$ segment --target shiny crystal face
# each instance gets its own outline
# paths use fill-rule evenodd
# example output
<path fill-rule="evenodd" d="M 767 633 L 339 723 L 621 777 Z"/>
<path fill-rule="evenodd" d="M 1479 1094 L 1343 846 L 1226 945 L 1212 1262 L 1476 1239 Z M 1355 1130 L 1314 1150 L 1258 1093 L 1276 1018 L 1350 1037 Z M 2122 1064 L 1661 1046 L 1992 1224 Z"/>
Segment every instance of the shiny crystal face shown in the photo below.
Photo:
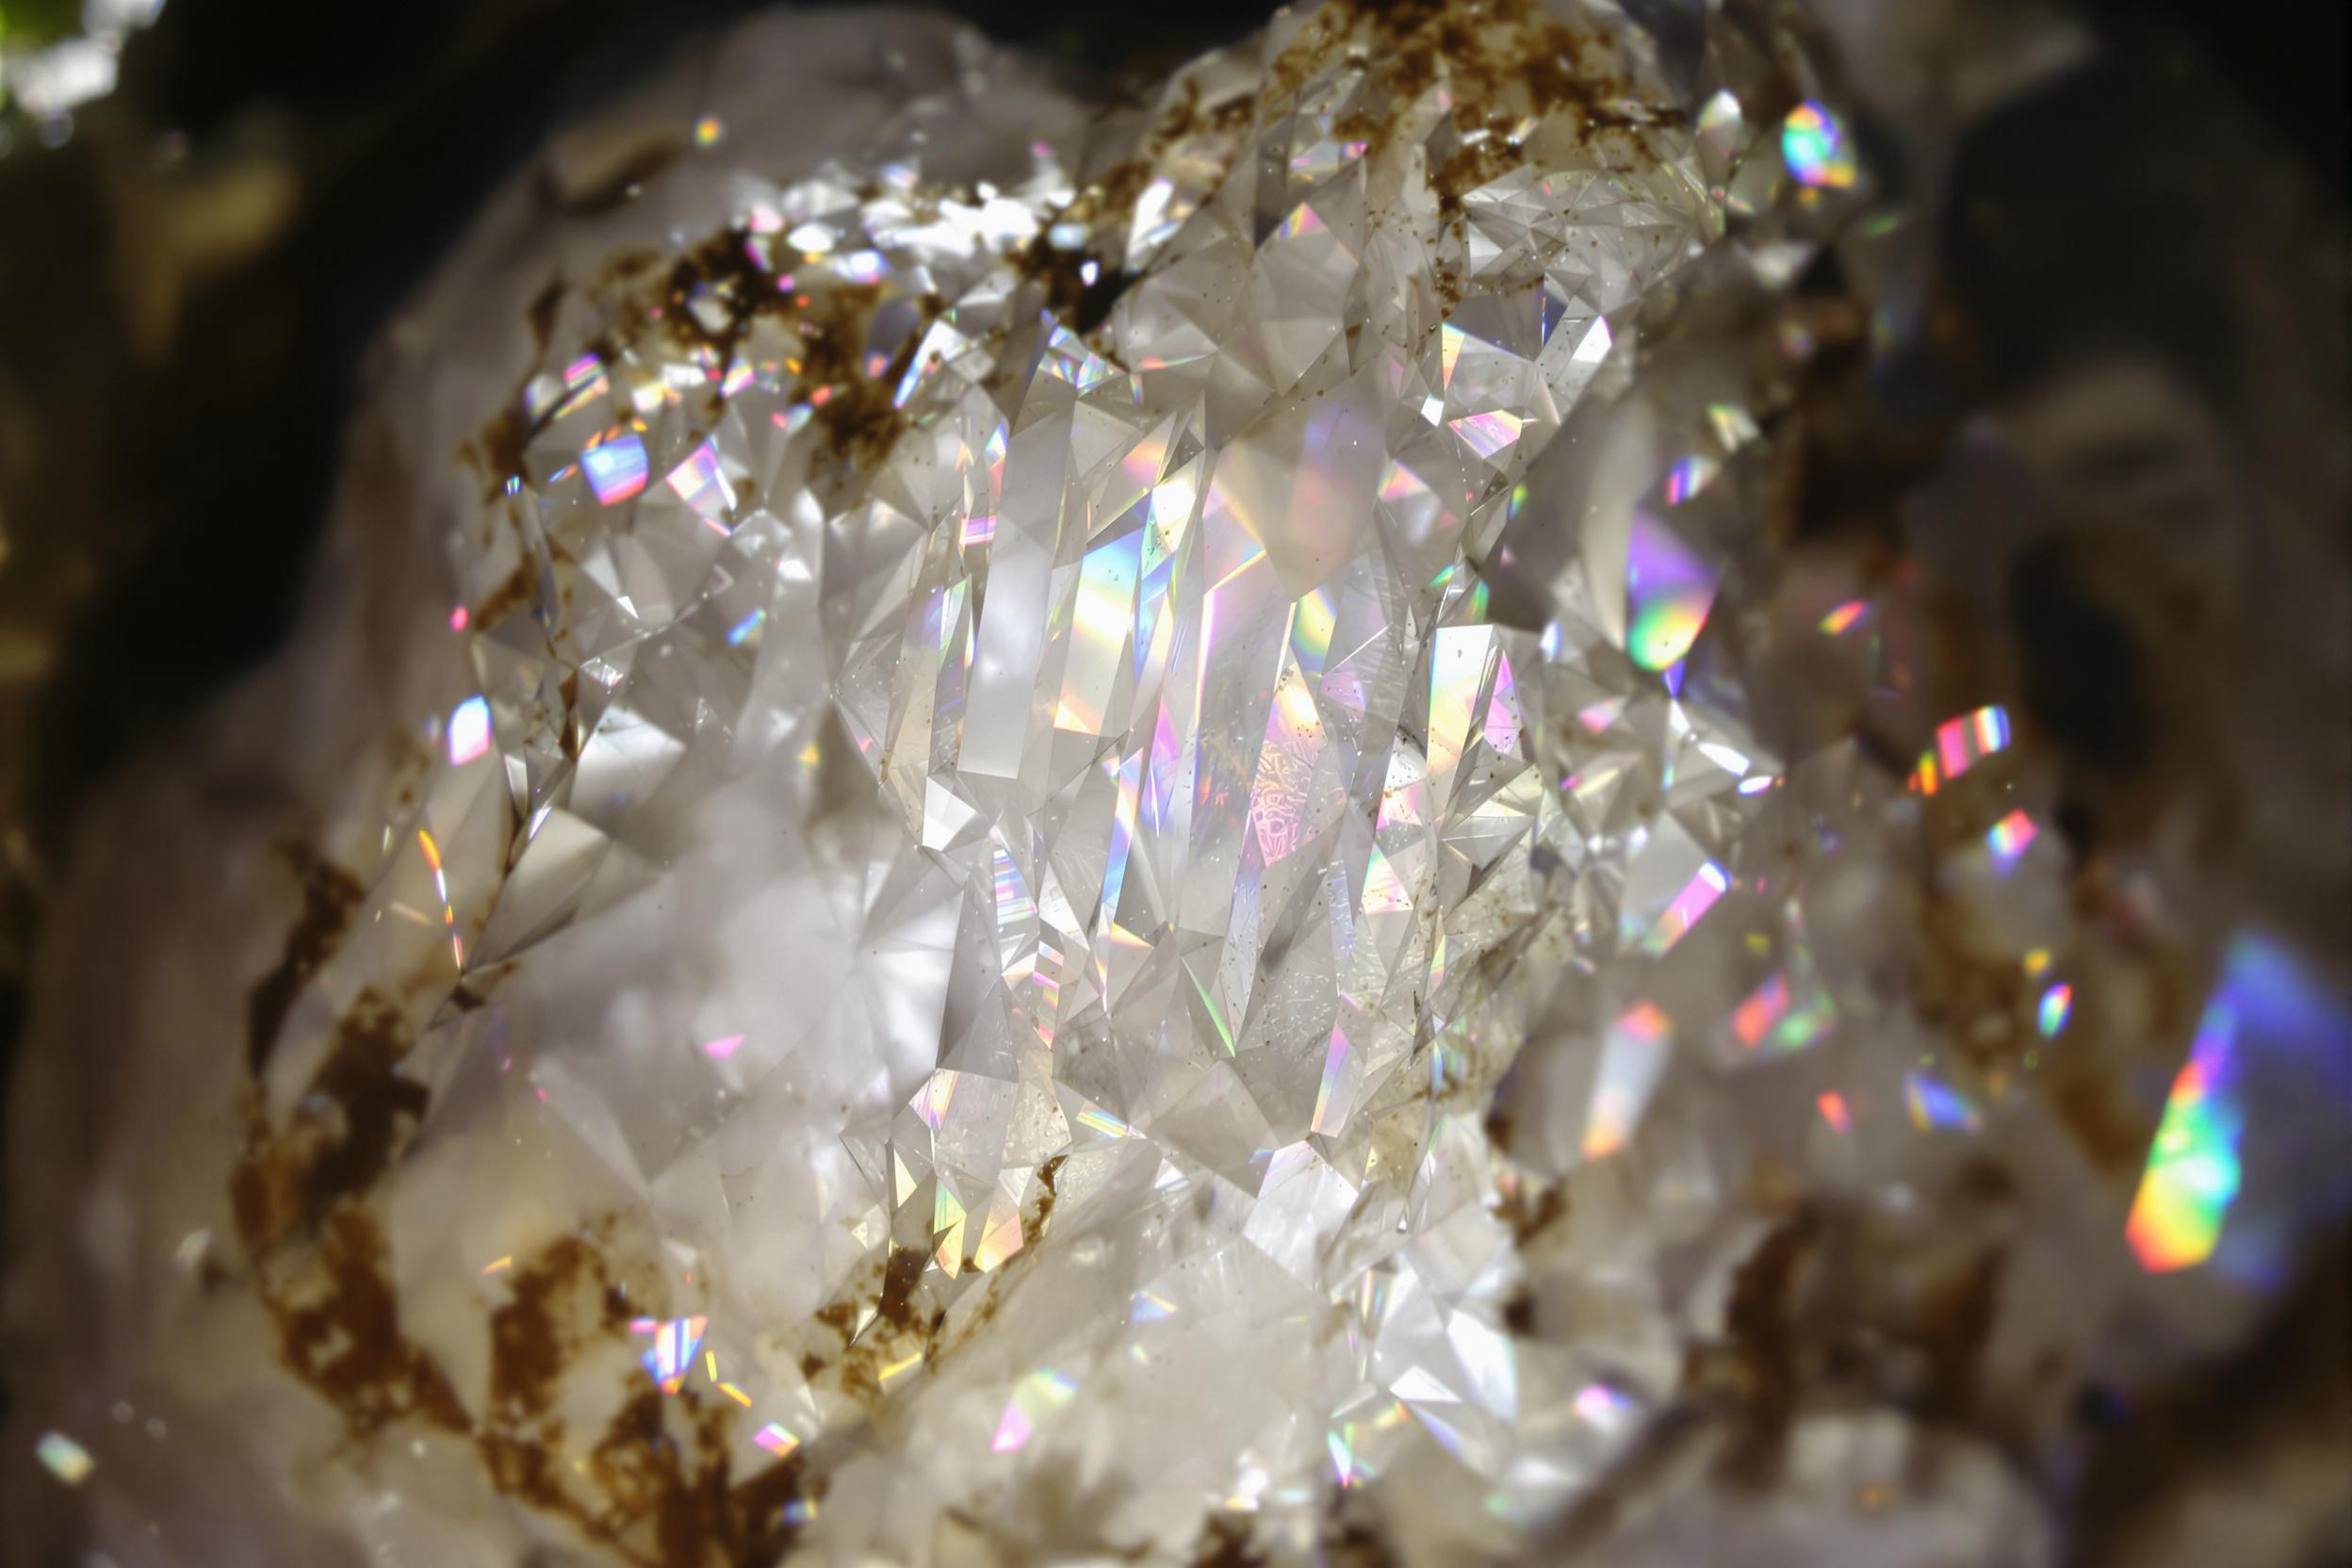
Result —
<path fill-rule="evenodd" d="M 468 686 L 433 723 L 422 805 L 394 820 L 352 938 L 298 992 L 270 1041 L 238 1210 L 280 1324 L 339 1323 L 351 1267 L 381 1271 L 399 1300 L 399 1377 L 349 1384 L 333 1351 L 286 1329 L 295 1368 L 364 1427 L 391 1424 L 522 1504 L 506 1527 L 640 1560 L 751 1560 L 792 1549 L 901 1561 L 1027 1560 L 1025 1550 L 1185 1560 L 1204 1536 L 1304 1554 L 1358 1489 L 1417 1488 L 1422 1552 L 1500 1552 L 1576 1502 L 1677 1389 L 1725 1296 L 1717 1261 L 1758 1233 L 1737 1200 L 1803 1169 L 1832 1190 L 1971 1140 L 2000 1090 L 1918 1016 L 1890 963 L 1885 884 L 1926 826 L 1999 928 L 1981 943 L 2006 1040 L 2052 1039 L 2069 1025 L 2066 919 L 2028 895 L 2056 851 L 2045 817 L 1984 792 L 2016 754 L 2001 707 L 1949 718 L 1905 781 L 1850 737 L 1910 701 L 1901 602 L 1847 581 L 1814 588 L 1798 631 L 1852 708 L 1788 770 L 1749 730 L 1740 614 L 1771 581 L 1759 513 L 1776 361 L 1730 352 L 1626 392 L 1681 291 L 1771 300 L 1867 188 L 1841 122 L 1712 42 L 1680 67 L 1593 15 L 1489 17 L 1469 40 L 1330 8 L 1180 74 L 1136 159 L 1107 172 L 1044 142 L 1018 187 L 943 189 L 911 153 L 753 191 L 704 243 L 579 295 L 490 453 L 494 494 L 458 551 Z M 2135 1224 L 2174 1254 L 2196 1248 L 2212 1170 L 2179 1162 Z M 660 1501 L 685 1476 L 723 1499 L 679 1547 Z M 400 1158 L 336 1163 L 378 1112 Z M 666 1470 L 623 1458 L 666 1432 Z"/>

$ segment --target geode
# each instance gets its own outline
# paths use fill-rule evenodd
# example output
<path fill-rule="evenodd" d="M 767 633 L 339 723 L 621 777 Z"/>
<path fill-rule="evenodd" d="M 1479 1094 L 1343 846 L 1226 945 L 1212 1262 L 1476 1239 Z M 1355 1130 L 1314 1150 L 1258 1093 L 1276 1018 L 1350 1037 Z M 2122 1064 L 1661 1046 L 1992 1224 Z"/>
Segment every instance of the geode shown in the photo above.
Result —
<path fill-rule="evenodd" d="M 65 1171 L 10 1299 L 57 1360 L 25 1387 L 111 1560 L 485 1562 L 2052 1561 L 2080 1391 L 2144 1386 L 2243 1336 L 2304 1240 L 2342 1212 L 2346 1023 L 2329 957 L 2258 896 L 2185 913 L 2180 897 L 2235 852 L 2186 815 L 2092 842 L 2041 663 L 1984 645 L 2000 613 L 2030 626 L 2051 565 L 1988 619 L 1937 511 L 1984 519 L 2003 479 L 2048 496 L 2050 420 L 2008 408 L 1914 452 L 1854 423 L 1871 356 L 1936 333 L 1909 205 L 1821 25 L 1780 7 L 1325 3 L 1176 72 L 1145 113 L 1087 113 L 970 37 L 917 18 L 769 21 L 711 46 L 714 67 L 553 148 L 391 335 L 311 627 L 282 665 L 122 798 L 60 923 L 80 964 L 137 875 L 196 890 L 130 925 L 133 988 L 64 981 L 40 1021 L 20 1144 Z M 1870 441 L 1920 481 L 1875 529 L 1824 523 Z M 79 1082 L 71 1049 L 106 1037 L 130 1064 Z M 2023 528 L 1968 533 L 1980 563 L 2030 551 Z M 777 81 L 863 79 L 805 101 Z"/>

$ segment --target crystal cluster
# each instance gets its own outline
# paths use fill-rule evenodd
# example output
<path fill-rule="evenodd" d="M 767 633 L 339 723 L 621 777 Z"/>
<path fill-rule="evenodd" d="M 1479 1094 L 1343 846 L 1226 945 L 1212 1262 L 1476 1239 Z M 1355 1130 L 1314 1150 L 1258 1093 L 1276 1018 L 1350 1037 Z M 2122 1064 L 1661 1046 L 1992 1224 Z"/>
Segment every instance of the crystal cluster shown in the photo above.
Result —
<path fill-rule="evenodd" d="M 2270 1268 L 2328 1195 L 2291 1191 L 2298 1142 L 2249 1143 L 2256 1100 L 2344 1092 L 2307 1043 L 2343 1029 L 2337 1004 L 2259 932 L 2201 955 L 2084 884 L 2053 820 L 2050 775 L 2001 687 L 1929 678 L 1933 619 L 1916 577 L 1789 546 L 1777 520 L 1811 368 L 1847 329 L 1797 288 L 1826 258 L 1867 277 L 1891 234 L 1849 123 L 1792 39 L 1730 4 L 1698 35 L 1654 36 L 1609 8 L 1361 8 L 1331 2 L 1176 74 L 1130 158 L 1041 140 L 1017 184 L 942 186 L 911 145 L 741 192 L 703 237 L 561 296 L 546 359 L 472 450 L 490 495 L 456 549 L 453 689 L 371 865 L 313 872 L 318 920 L 256 992 L 235 1223 L 286 1365 L 368 1443 L 414 1458 L 352 1533 L 419 1551 L 436 1513 L 511 1554 L 533 1540 L 632 1562 L 1309 1560 L 1343 1543 L 1422 1563 L 1590 1548 L 1607 1561 L 1690 1561 L 1756 1504 L 1717 1483 L 1745 1464 L 1777 1472 L 1783 1521 L 1737 1527 L 1863 1561 L 2047 1561 L 2055 1548 L 2032 1488 L 1987 1446 L 1938 1429 L 1989 1384 L 2033 1455 L 2104 1326 L 2180 1270 Z M 2162 1114 L 2090 1103 L 2152 1036 L 2171 1073 Z M 2193 1043 L 2164 1021 L 2177 974 L 2200 975 Z"/>

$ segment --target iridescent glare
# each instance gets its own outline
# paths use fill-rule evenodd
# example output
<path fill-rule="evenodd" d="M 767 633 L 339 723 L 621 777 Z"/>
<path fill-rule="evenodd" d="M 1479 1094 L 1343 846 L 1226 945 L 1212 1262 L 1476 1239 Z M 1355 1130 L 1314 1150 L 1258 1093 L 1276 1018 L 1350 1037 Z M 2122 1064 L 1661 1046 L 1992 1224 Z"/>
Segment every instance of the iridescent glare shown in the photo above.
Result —
<path fill-rule="evenodd" d="M 1805 187 L 1820 188 L 1849 188 L 1856 183 L 1859 167 L 1838 118 L 1821 105 L 1808 100 L 1790 111 L 1784 120 L 1781 141 L 1783 158 L 1794 177 Z"/>
<path fill-rule="evenodd" d="M 1625 1011 L 1608 1031 L 1582 1145 L 1584 1158 L 1603 1159 L 1623 1149 L 1643 1112 L 1664 1069 L 1672 1039 L 1672 1021 L 1653 1004 L 1642 1001 Z"/>
<path fill-rule="evenodd" d="M 1018 1451 L 1030 1441 L 1039 1424 L 1069 1401 L 1077 1390 L 1073 1380 L 1053 1369 L 1039 1369 L 1021 1380 L 999 1422 L 990 1446 L 998 1454 Z"/>
<path fill-rule="evenodd" d="M 1664 499 L 1670 507 L 1679 505 L 1694 498 L 1707 487 L 1719 472 L 1720 465 L 1715 459 L 1702 454 L 1692 454 L 1677 461 L 1669 471 L 1664 487 Z"/>
<path fill-rule="evenodd" d="M 2142 1180 L 2126 1224 L 2126 1236 L 2144 1267 L 2151 1272 L 2171 1272 L 2200 1265 L 2213 1254 L 2242 1180 L 2238 1148 L 2244 1130 L 2243 1112 L 2236 1100 L 2237 1011 L 2226 992 L 2213 997 L 2203 1013 L 2187 1060 L 2173 1082 Z"/>
<path fill-rule="evenodd" d="M 1709 861 L 1693 874 L 1653 925 L 1642 943 L 1642 952 L 1662 956 L 1673 948 L 1723 895 L 1730 886 L 1728 875 L 1721 866 Z"/>
<path fill-rule="evenodd" d="M 1836 1006 L 1825 992 L 1808 996 L 1801 1005 L 1792 1005 L 1792 989 L 1787 972 L 1775 972 L 1755 989 L 1734 1009 L 1731 1021 L 1732 1034 L 1744 1050 L 1753 1051 L 1768 1044 L 1774 1051 L 1794 1052 L 1817 1042 L 1836 1024 Z"/>
<path fill-rule="evenodd" d="M 1840 635 L 1861 620 L 1870 609 L 1869 601 L 1862 599 L 1854 599 L 1841 603 L 1823 615 L 1818 624 L 1821 631 L 1832 636 Z"/>
<path fill-rule="evenodd" d="M 1643 511 L 1634 513 L 1626 564 L 1627 653 L 1644 669 L 1662 671 L 1682 660 L 1702 630 L 1718 592 L 1716 574 L 1674 531 Z"/>
<path fill-rule="evenodd" d="M 1990 756 L 2006 748 L 2012 740 L 2011 724 L 2004 709 L 1997 705 L 1981 708 L 1941 724 L 1936 731 L 1934 749 L 1922 754 L 1911 776 L 1910 787 L 1919 793 L 1932 795 Z"/>
<path fill-rule="evenodd" d="M 695 1315 L 666 1320 L 645 1318 L 633 1320 L 630 1326 L 633 1332 L 653 1335 L 653 1344 L 641 1354 L 640 1360 L 664 1394 L 677 1394 L 683 1386 L 709 1324 L 707 1316 Z"/>
<path fill-rule="evenodd" d="M 2012 871 L 2036 839 L 2038 830 L 2031 816 L 2022 809 L 2014 809 L 1999 821 L 1986 834 L 1986 842 L 1996 870 L 2004 874 Z"/>
<path fill-rule="evenodd" d="M 2070 1016 L 2073 993 L 2071 984 L 2061 982 L 2046 988 L 2036 1005 L 2037 1030 L 2044 1038 L 2053 1038 L 2065 1029 Z"/>
<path fill-rule="evenodd" d="M 1914 1127 L 1920 1131 L 1977 1131 L 1982 1125 L 1981 1115 L 1973 1102 L 1963 1092 L 1924 1071 L 1914 1071 L 1904 1077 L 1905 1106 Z"/>
<path fill-rule="evenodd" d="M 648 470 L 646 454 L 641 437 L 630 432 L 582 450 L 580 466 L 599 504 L 610 507 L 641 494 L 646 486 Z"/>
<path fill-rule="evenodd" d="M 735 505 L 735 492 L 723 471 L 714 443 L 706 439 L 665 478 L 665 484 L 691 507 L 709 528 L 723 535 L 729 531 L 727 519 Z M 599 498 L 603 499 L 603 489 L 598 487 Z"/>

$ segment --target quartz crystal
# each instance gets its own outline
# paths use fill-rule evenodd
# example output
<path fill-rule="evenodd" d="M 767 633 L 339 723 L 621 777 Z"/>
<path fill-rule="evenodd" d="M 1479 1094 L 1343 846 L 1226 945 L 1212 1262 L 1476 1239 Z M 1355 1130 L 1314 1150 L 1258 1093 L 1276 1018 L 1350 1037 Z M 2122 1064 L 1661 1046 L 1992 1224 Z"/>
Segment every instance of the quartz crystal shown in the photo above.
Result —
<path fill-rule="evenodd" d="M 420 658 L 439 684 L 407 760 L 356 785 L 308 872 L 308 911 L 251 994 L 248 1086 L 220 1173 L 234 1217 L 182 1261 L 260 1308 L 273 1355 L 335 1420 L 270 1460 L 299 1513 L 396 1561 L 881 1562 L 1472 1560 L 1592 1547 L 1610 1561 L 1700 1561 L 1736 1529 L 1762 1560 L 2048 1562 L 2056 1549 L 2030 1487 L 1993 1448 L 1935 1426 L 1943 1331 L 2002 1219 L 1948 1219 L 1952 1184 L 2073 1183 L 2017 1248 L 2078 1282 L 2082 1360 L 2113 1303 L 2222 1255 L 2253 1271 L 2295 1233 L 2283 1148 L 2253 1149 L 2248 1099 L 2320 1083 L 2295 1044 L 2342 1028 L 2336 1005 L 2258 932 L 2209 947 L 2200 1024 L 2158 1047 L 2171 1097 L 2122 1177 L 2089 1178 L 2039 1061 L 2136 1028 L 2132 944 L 2081 910 L 2033 738 L 1998 692 L 1933 687 L 1917 584 L 1790 550 L 1772 515 L 1821 322 L 1795 287 L 1825 257 L 1866 276 L 1891 243 L 1852 121 L 1799 36 L 1749 7 L 1380 7 L 1330 0 L 1175 74 L 1143 121 L 1036 139 L 1022 170 L 968 182 L 937 173 L 938 120 L 907 114 L 858 158 L 776 172 L 743 163 L 695 221 L 547 292 L 540 358 L 466 454 L 479 505 L 448 544 L 458 590 Z M 1779 1324 L 1808 1291 L 1864 1345 L 1849 1397 L 1817 1402 Z M 1768 1429 L 1788 1455 L 1776 1505 L 1709 1489 Z M 1983 1376 L 2023 1390 L 2044 1348 L 1993 1335 Z M 1900 1255 L 1922 1272 L 1877 1298 L 1867 1261 Z M 1592 1511 L 1630 1474 L 1663 1505 Z M 1676 1448 L 1697 1414 L 1767 1413 Z M 734 157 L 726 123 L 704 118 L 695 156 Z"/>

